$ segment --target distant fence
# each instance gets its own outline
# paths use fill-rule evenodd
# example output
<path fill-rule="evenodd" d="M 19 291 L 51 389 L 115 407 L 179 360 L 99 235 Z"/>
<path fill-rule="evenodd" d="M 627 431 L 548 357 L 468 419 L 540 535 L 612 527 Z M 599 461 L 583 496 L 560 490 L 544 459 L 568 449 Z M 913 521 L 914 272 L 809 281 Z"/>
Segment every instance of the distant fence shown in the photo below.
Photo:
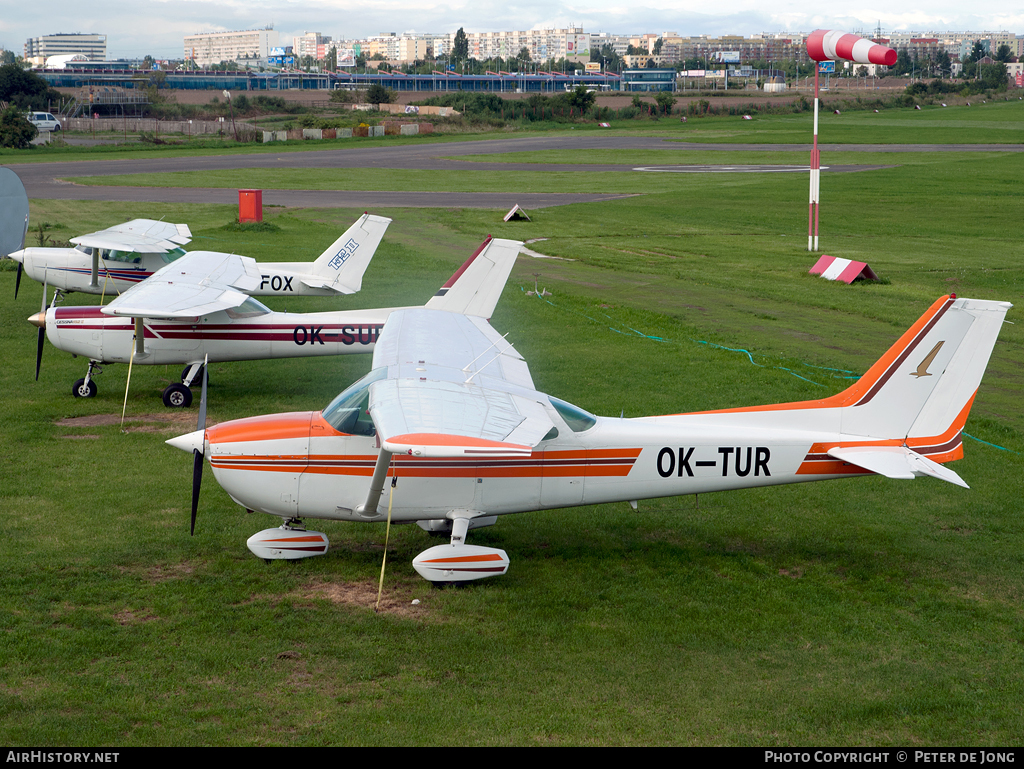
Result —
<path fill-rule="evenodd" d="M 161 120 L 153 118 L 99 118 L 95 119 L 79 117 L 64 119 L 64 130 L 80 132 L 89 132 L 93 131 L 104 132 L 152 133 L 157 135 L 166 133 L 189 135 L 232 134 L 232 124 L 230 119 L 220 120 Z M 247 129 L 256 130 L 257 126 L 237 120 L 234 125 L 238 130 Z"/>

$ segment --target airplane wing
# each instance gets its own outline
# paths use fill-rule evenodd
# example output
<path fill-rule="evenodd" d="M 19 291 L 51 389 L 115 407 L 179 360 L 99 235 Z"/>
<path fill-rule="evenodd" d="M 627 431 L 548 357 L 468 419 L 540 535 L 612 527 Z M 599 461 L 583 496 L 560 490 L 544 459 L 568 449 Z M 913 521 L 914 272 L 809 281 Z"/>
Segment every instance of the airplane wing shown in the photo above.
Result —
<path fill-rule="evenodd" d="M 153 253 L 165 253 L 191 242 L 191 233 L 187 224 L 178 224 L 146 219 L 137 219 L 99 231 L 70 239 L 70 243 L 96 248 Z"/>
<path fill-rule="evenodd" d="M 528 456 L 553 426 L 545 408 L 546 396 L 535 390 L 529 370 L 521 355 L 482 318 L 423 308 L 414 308 L 393 312 L 382 329 L 373 354 L 373 368 L 387 367 L 387 377 L 370 385 L 369 412 L 373 420 L 384 452 L 430 457 Z"/>
<path fill-rule="evenodd" d="M 237 255 L 205 251 L 192 251 L 164 267 L 142 282 L 134 286 L 102 308 L 102 312 L 109 315 L 154 318 L 189 318 L 238 307 L 250 298 L 246 292 L 260 288 L 261 276 L 254 259 Z"/>

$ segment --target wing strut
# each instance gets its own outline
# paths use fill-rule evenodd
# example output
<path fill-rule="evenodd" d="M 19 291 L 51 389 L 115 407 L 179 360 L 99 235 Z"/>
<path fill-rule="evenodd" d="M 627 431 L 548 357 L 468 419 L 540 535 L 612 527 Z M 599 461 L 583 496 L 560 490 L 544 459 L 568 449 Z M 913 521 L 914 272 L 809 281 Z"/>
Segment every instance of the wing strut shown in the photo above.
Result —
<path fill-rule="evenodd" d="M 356 508 L 355 513 L 365 517 L 375 517 L 377 513 L 381 496 L 393 452 L 381 448 L 377 458 L 366 502 Z"/>

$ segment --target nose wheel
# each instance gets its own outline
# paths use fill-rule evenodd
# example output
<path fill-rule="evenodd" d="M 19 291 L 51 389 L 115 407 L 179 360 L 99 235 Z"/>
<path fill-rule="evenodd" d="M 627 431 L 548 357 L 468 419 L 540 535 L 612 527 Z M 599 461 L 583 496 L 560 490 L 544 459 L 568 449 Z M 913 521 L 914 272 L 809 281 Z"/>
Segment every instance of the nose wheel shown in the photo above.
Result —
<path fill-rule="evenodd" d="M 94 381 L 83 378 L 78 380 L 73 384 L 72 393 L 74 397 L 92 398 L 96 396 L 97 392 L 97 385 Z"/>
<path fill-rule="evenodd" d="M 72 391 L 73 396 L 77 398 L 92 398 L 96 396 L 98 389 L 96 384 L 93 378 L 94 374 L 100 373 L 102 369 L 95 361 L 90 361 L 86 376 L 78 380 L 73 384 Z"/>

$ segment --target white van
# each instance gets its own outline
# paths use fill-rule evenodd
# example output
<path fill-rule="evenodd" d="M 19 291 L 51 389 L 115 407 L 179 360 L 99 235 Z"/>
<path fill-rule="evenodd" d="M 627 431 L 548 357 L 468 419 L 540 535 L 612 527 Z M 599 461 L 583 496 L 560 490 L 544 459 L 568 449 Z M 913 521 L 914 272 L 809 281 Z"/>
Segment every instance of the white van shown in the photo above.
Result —
<path fill-rule="evenodd" d="M 60 121 L 50 113 L 46 112 L 31 112 L 27 114 L 27 119 L 40 131 L 61 131 L 61 126 Z"/>

